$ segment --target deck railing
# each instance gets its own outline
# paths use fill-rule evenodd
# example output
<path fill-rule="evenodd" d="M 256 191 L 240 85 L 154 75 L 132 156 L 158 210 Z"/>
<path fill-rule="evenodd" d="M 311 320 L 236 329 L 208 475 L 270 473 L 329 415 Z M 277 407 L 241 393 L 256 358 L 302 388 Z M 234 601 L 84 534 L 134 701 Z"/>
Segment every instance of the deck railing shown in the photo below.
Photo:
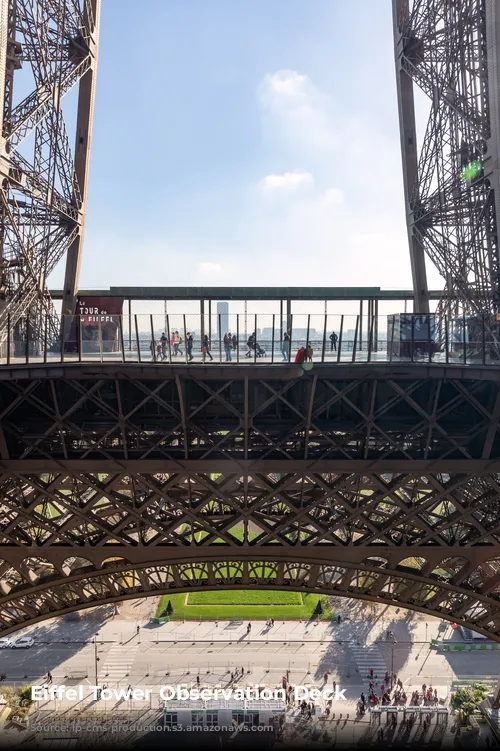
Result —
<path fill-rule="evenodd" d="M 284 322 L 276 314 L 211 316 L 211 331 L 204 316 L 190 314 L 158 315 L 135 315 L 61 316 L 56 322 L 37 318 L 36 325 L 26 318 L 11 327 L 8 321 L 0 353 L 0 365 L 64 362 L 117 362 L 162 363 L 173 365 L 208 362 L 250 364 L 284 364 L 296 361 L 297 353 L 303 348 L 298 361 L 322 363 L 407 362 L 500 366 L 500 325 L 488 318 L 421 316 L 410 314 L 391 316 L 372 316 L 367 328 L 359 315 L 292 315 Z"/>

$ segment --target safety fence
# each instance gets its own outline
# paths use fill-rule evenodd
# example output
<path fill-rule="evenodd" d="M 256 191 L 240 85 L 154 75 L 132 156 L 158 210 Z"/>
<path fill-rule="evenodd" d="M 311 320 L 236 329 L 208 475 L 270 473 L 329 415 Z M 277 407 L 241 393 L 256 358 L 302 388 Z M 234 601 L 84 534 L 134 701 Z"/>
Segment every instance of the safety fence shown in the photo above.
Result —
<path fill-rule="evenodd" d="M 208 316 L 190 314 L 144 315 L 90 315 L 24 319 L 4 330 L 0 358 L 2 364 L 62 362 L 148 362 L 174 364 L 203 363 L 274 364 L 318 362 L 324 363 L 407 362 L 472 365 L 500 365 L 500 323 L 491 317 L 456 317 L 408 314 L 369 317 L 368 322 L 362 316 L 338 315 L 292 314 L 284 320 L 277 314 L 256 314 L 252 316 L 228 313 Z"/>

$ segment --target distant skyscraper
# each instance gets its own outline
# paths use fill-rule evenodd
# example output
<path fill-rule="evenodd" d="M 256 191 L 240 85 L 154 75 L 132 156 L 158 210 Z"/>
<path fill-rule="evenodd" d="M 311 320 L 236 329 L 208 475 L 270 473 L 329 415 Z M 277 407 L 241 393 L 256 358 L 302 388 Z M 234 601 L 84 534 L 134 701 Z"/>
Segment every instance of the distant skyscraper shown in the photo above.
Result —
<path fill-rule="evenodd" d="M 217 332 L 219 329 L 219 315 L 220 317 L 220 325 L 222 336 L 229 331 L 229 306 L 228 302 L 217 302 Z"/>

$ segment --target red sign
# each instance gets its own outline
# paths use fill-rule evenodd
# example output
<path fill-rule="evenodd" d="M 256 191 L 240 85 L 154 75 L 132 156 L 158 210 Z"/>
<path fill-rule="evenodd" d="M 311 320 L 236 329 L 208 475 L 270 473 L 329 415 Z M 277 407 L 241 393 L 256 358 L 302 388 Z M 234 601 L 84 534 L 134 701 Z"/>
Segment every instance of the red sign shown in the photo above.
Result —
<path fill-rule="evenodd" d="M 114 317 L 122 315 L 123 297 L 78 297 L 76 311 L 76 315 L 80 316 L 81 325 L 93 325 L 113 323 L 118 323 L 118 320 Z"/>

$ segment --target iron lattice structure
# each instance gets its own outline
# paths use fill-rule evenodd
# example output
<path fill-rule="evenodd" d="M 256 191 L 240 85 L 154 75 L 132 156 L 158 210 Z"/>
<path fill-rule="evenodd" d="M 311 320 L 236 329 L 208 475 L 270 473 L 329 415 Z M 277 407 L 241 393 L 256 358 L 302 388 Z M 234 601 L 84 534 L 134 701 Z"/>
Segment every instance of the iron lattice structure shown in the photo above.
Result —
<path fill-rule="evenodd" d="M 419 312 L 429 311 L 424 252 L 431 260 L 447 283 L 441 311 L 480 315 L 500 312 L 500 266 L 497 225 L 500 207 L 499 182 L 500 124 L 498 104 L 498 61 L 500 54 L 500 39 L 496 38 L 500 9 L 496 0 L 393 0 L 397 77 L 405 194 L 416 307 Z M 426 128 L 419 151 L 417 145 L 413 84 L 427 96 L 430 109 Z M 456 296 L 459 305 L 452 306 L 451 295 Z"/>
<path fill-rule="evenodd" d="M 13 328 L 30 315 L 33 328 L 40 325 L 42 313 L 51 320 L 52 305 L 46 284 L 49 275 L 64 256 L 68 253 L 63 305 L 66 312 L 71 312 L 78 276 L 84 227 L 97 57 L 97 41 L 100 0 L 0 0 L 0 84 L 3 95 L 2 128 L 0 143 L 0 330 L 5 338 L 7 315 Z M 77 113 L 69 112 L 70 126 L 65 123 L 65 97 L 77 84 L 78 96 L 70 94 Z"/>
<path fill-rule="evenodd" d="M 163 366 L 95 365 L 2 369 L 0 384 L 0 476 L 2 513 L 0 517 L 0 630 L 5 633 L 56 614 L 140 595 L 223 587 L 274 587 L 346 595 L 399 605 L 453 620 L 500 640 L 500 385 L 492 372 L 479 368 L 463 381 L 461 368 L 406 366 L 404 375 L 392 366 L 321 366 L 302 376 L 294 369 L 201 367 L 172 371 Z"/>

